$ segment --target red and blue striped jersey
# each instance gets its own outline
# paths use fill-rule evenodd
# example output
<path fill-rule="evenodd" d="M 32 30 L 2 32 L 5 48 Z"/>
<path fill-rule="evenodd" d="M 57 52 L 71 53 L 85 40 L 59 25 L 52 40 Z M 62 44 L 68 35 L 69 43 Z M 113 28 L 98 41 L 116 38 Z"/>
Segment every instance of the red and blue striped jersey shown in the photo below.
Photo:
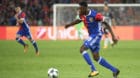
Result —
<path fill-rule="evenodd" d="M 84 23 L 87 29 L 90 36 L 95 35 L 93 36 L 98 35 L 102 35 L 102 31 L 101 22 L 100 21 L 96 21 L 95 18 L 95 17 L 97 13 L 95 10 L 89 10 L 89 14 L 88 15 L 84 15 L 80 16 L 80 18 Z"/>
<path fill-rule="evenodd" d="M 26 21 L 25 16 L 26 18 L 26 14 L 24 12 L 20 12 L 18 16 L 18 19 L 23 19 L 23 23 L 19 24 L 20 27 L 19 30 L 29 31 L 29 26 Z"/>

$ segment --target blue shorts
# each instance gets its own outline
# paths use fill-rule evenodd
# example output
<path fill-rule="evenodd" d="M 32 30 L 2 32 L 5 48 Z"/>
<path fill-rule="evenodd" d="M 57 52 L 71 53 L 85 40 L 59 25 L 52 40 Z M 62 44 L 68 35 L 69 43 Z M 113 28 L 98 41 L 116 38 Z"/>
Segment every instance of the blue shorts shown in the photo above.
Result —
<path fill-rule="evenodd" d="M 88 39 L 84 41 L 84 46 L 89 49 L 93 52 L 99 52 L 100 48 L 100 43 L 102 36 L 101 35 L 97 35 L 95 36 L 89 36 L 89 38 Z"/>
<path fill-rule="evenodd" d="M 32 35 L 31 35 L 30 31 L 20 30 L 17 32 L 17 35 L 20 35 L 22 38 L 24 36 L 28 38 L 28 39 L 32 39 Z"/>

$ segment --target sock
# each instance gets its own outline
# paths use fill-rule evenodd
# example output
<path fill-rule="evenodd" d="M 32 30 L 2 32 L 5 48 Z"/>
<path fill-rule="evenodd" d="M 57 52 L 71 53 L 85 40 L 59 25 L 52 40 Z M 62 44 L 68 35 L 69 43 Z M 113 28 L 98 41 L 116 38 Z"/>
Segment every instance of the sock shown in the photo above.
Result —
<path fill-rule="evenodd" d="M 16 41 L 22 45 L 25 46 L 25 44 L 23 40 L 19 38 L 16 38 Z"/>
<path fill-rule="evenodd" d="M 104 58 L 100 57 L 98 61 L 98 63 L 106 68 L 111 70 L 112 72 L 116 72 L 117 70 L 117 69 L 107 62 Z"/>
<path fill-rule="evenodd" d="M 88 64 L 89 66 L 90 64 L 91 70 L 92 71 L 96 71 L 96 70 L 93 63 L 92 62 L 89 55 L 85 50 L 82 54 L 85 60 Z"/>
<path fill-rule="evenodd" d="M 36 51 L 37 53 L 38 51 L 38 47 L 35 41 L 33 39 L 32 43 Z"/>
<path fill-rule="evenodd" d="M 109 39 L 107 38 L 105 38 L 104 42 L 104 46 L 107 47 L 108 45 Z"/>

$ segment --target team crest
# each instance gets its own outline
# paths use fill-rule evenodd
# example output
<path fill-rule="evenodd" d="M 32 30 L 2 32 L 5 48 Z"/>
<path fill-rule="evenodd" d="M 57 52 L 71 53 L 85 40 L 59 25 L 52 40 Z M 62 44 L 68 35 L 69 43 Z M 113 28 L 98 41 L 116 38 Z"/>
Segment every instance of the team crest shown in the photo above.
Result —
<path fill-rule="evenodd" d="M 91 16 L 89 19 L 90 22 L 93 22 L 94 20 Z"/>

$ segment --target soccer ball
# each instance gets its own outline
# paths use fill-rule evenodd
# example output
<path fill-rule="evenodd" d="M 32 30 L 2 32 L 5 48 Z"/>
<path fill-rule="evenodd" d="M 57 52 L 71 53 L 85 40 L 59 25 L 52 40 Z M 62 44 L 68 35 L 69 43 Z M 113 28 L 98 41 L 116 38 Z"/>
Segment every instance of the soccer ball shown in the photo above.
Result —
<path fill-rule="evenodd" d="M 54 68 L 49 68 L 48 71 L 48 77 L 51 78 L 58 78 L 58 70 Z"/>

